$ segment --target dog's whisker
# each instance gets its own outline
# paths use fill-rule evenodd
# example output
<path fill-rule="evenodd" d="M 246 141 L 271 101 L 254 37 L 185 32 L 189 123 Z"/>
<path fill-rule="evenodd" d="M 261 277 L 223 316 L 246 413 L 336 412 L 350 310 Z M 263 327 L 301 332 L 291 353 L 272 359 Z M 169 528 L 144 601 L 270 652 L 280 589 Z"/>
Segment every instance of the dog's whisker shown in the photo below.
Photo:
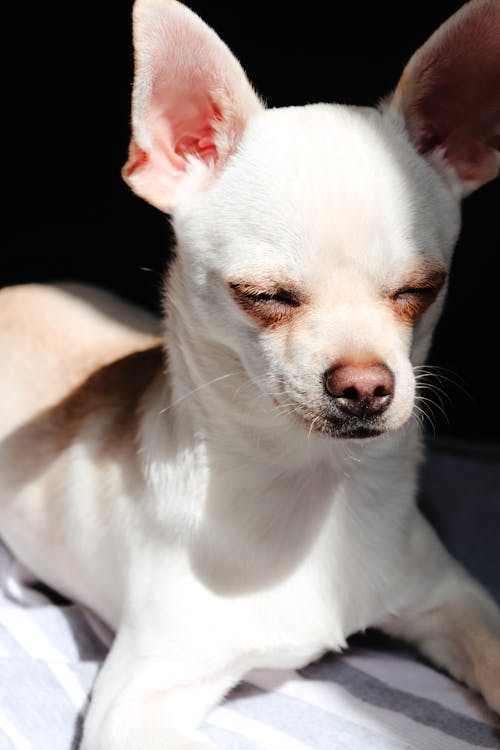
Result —
<path fill-rule="evenodd" d="M 292 390 L 284 388 L 278 391 L 268 391 L 264 389 L 259 393 L 255 395 L 251 403 L 252 405 L 257 401 L 267 397 L 272 398 L 270 399 L 286 396 L 294 396 L 296 395 Z M 233 400 L 236 400 L 239 396 L 243 395 L 245 391 L 252 387 L 252 386 L 260 390 L 260 384 L 265 385 L 265 380 L 262 378 L 255 380 L 249 380 L 238 387 L 233 394 Z"/>
<path fill-rule="evenodd" d="M 468 398 L 472 398 L 463 385 L 442 372 L 443 368 L 426 366 L 425 365 L 414 367 L 416 384 L 416 400 L 423 405 L 427 405 L 430 410 L 434 408 L 438 410 L 443 416 L 445 420 L 449 423 L 449 418 L 445 406 L 444 399 L 448 402 L 449 406 L 453 404 L 453 400 L 445 385 L 450 385 L 458 389 L 465 394 Z M 435 435 L 435 429 L 434 422 L 432 422 L 433 429 Z"/>
<path fill-rule="evenodd" d="M 425 385 L 421 385 L 417 388 L 416 395 L 417 399 L 422 397 L 421 391 L 430 391 L 433 396 L 437 399 L 436 406 L 438 401 L 442 410 L 445 411 L 445 405 L 443 397 L 445 397 L 449 405 L 453 405 L 453 402 L 449 395 L 441 389 L 437 388 L 433 386 Z"/>
<path fill-rule="evenodd" d="M 425 365 L 413 366 L 414 373 L 417 370 L 421 372 L 416 373 L 415 378 L 417 381 L 421 379 L 432 379 L 440 382 L 449 384 L 458 390 L 472 402 L 475 403 L 475 399 L 467 388 L 467 384 L 464 378 L 460 374 L 448 369 L 437 366 Z"/>
<path fill-rule="evenodd" d="M 359 457 L 354 454 L 346 443 L 343 443 L 344 453 L 347 454 L 343 457 L 345 461 L 355 462 L 359 463 L 360 461 Z"/>
<path fill-rule="evenodd" d="M 245 390 L 246 390 L 252 386 L 256 387 L 254 382 L 250 380 L 248 380 L 236 388 L 233 394 L 233 400 L 236 400 L 239 396 L 243 394 Z"/>
<path fill-rule="evenodd" d="M 167 412 L 172 408 L 187 398 L 200 391 L 214 384 L 227 378 L 235 375 L 237 373 L 227 373 L 217 377 L 199 386 L 170 403 L 169 405 L 162 409 L 159 413 L 161 415 Z"/>
<path fill-rule="evenodd" d="M 318 415 L 312 420 L 308 433 L 308 443 L 310 440 L 311 434 L 313 430 L 314 426 L 316 422 L 320 417 L 320 415 Z"/>
<path fill-rule="evenodd" d="M 428 414 L 425 410 L 416 404 L 414 404 L 414 410 L 412 413 L 412 417 L 417 420 L 417 421 L 422 431 L 425 427 L 425 423 L 428 422 L 432 430 L 434 438 L 436 437 L 436 430 L 434 421 L 432 415 Z"/>
<path fill-rule="evenodd" d="M 448 392 L 447 392 L 442 388 L 433 384 L 428 383 L 424 381 L 425 382 L 417 383 L 417 390 L 429 390 L 437 394 L 439 393 L 444 397 L 452 404 L 452 399 Z"/>
<path fill-rule="evenodd" d="M 276 408 L 276 413 L 282 416 L 287 416 L 293 413 L 296 413 L 300 411 L 300 407 L 299 407 L 294 403 L 290 403 L 288 404 L 284 404 Z M 292 406 L 294 408 L 288 408 Z"/>
<path fill-rule="evenodd" d="M 424 396 L 418 393 L 416 398 L 419 403 L 425 403 L 429 404 L 431 408 L 436 407 L 445 418 L 448 421 L 448 416 L 442 402 L 433 399 L 428 396 Z"/>
<path fill-rule="evenodd" d="M 444 408 L 436 401 L 428 397 L 418 396 L 419 403 L 424 404 L 428 404 L 431 409 L 435 406 L 443 416 L 448 423 L 449 421 L 448 416 Z"/>
<path fill-rule="evenodd" d="M 255 396 L 252 400 L 251 405 L 253 405 L 264 398 L 269 398 L 274 401 L 276 401 L 278 396 L 288 396 L 294 397 L 295 394 L 292 392 L 267 392 L 265 391 Z M 284 404 L 278 402 L 277 407 Z"/>

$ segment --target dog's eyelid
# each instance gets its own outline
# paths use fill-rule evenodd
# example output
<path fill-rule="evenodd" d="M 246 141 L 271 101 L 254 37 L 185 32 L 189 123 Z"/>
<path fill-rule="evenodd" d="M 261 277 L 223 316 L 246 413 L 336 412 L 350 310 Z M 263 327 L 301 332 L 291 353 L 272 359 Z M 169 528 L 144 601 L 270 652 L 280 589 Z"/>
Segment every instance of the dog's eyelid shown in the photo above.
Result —
<path fill-rule="evenodd" d="M 417 275 L 391 293 L 389 293 L 389 297 L 394 310 L 398 317 L 406 324 L 412 324 L 414 320 L 424 313 L 433 303 L 444 284 L 447 276 L 446 272 L 442 270 L 438 270 L 431 273 Z"/>
<path fill-rule="evenodd" d="M 421 278 L 409 280 L 407 284 L 403 284 L 391 294 L 391 298 L 396 300 L 400 297 L 414 295 L 424 297 L 431 297 L 437 294 L 441 290 L 446 280 L 448 274 L 444 271 L 440 270 Z"/>
<path fill-rule="evenodd" d="M 293 321 L 300 312 L 305 299 L 296 288 L 291 285 L 286 285 L 270 280 L 263 280 L 259 279 L 255 281 L 227 281 L 227 288 L 235 303 L 262 329 L 273 330 Z"/>
<path fill-rule="evenodd" d="M 294 289 L 286 285 L 276 284 L 264 287 L 253 283 L 241 282 L 228 282 L 228 286 L 233 294 L 246 300 L 251 303 L 275 303 L 292 307 L 299 307 L 302 301 L 298 292 Z"/>

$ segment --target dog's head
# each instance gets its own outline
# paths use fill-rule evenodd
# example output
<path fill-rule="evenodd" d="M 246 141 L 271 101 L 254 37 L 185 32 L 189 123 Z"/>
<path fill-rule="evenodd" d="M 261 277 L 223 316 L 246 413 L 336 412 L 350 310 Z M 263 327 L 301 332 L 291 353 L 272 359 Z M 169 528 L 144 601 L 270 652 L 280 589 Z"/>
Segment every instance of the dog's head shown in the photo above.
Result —
<path fill-rule="evenodd" d="M 134 13 L 136 72 L 133 100 L 133 139 L 123 177 L 137 193 L 173 217 L 178 243 L 175 277 L 176 306 L 194 340 L 210 341 L 227 350 L 269 402 L 268 409 L 289 413 L 307 429 L 340 437 L 370 437 L 400 427 L 412 413 L 415 399 L 415 366 L 424 360 L 441 305 L 452 252 L 460 227 L 459 203 L 462 197 L 497 175 L 500 163 L 500 5 L 497 0 L 472 0 L 439 29 L 411 59 L 393 95 L 377 109 L 326 104 L 266 110 L 250 86 L 242 68 L 218 36 L 193 13 L 173 0 L 137 0 Z"/>

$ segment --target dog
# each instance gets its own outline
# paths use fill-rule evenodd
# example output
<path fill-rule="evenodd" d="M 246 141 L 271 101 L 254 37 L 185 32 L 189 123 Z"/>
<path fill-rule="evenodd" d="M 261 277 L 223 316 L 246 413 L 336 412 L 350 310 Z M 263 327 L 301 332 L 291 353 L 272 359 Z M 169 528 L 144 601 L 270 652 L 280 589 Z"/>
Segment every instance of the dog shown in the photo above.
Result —
<path fill-rule="evenodd" d="M 299 668 L 326 652 L 344 649 L 348 635 L 371 626 L 411 642 L 434 663 L 482 694 L 491 708 L 500 713 L 500 612 L 493 600 L 447 552 L 415 506 L 417 474 L 421 456 L 417 382 L 444 299 L 452 254 L 460 229 L 460 199 L 496 176 L 500 167 L 500 3 L 496 0 L 472 0 L 440 27 L 412 57 L 393 93 L 376 108 L 322 104 L 266 110 L 227 45 L 196 14 L 174 0 L 136 0 L 134 11 L 135 76 L 130 154 L 122 175 L 137 194 L 171 216 L 178 244 L 165 283 L 165 318 L 160 328 L 154 318 L 102 291 L 70 285 L 28 285 L 3 289 L 0 295 L 1 390 L 0 515 L 2 535 L 15 554 L 50 586 L 93 609 L 117 634 L 96 682 L 83 733 L 82 750 L 207 750 L 213 746 L 196 728 L 205 715 L 250 668 Z"/>

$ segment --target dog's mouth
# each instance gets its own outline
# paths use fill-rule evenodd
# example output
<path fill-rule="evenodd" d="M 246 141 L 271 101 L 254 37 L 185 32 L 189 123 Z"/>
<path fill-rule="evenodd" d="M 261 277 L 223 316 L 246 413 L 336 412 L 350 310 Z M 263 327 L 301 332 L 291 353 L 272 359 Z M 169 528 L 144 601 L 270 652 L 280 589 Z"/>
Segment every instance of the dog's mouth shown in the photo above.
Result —
<path fill-rule="evenodd" d="M 323 419 L 317 431 L 322 434 L 341 439 L 362 439 L 378 437 L 387 431 L 385 427 L 381 425 L 379 419 L 370 420 L 354 419 L 339 419 L 331 416 Z"/>
<path fill-rule="evenodd" d="M 293 419 L 294 423 L 299 423 L 301 427 L 306 429 L 309 435 L 316 434 L 338 439 L 361 439 L 374 438 L 385 434 L 388 430 L 380 416 L 343 416 L 321 407 L 314 409 L 312 405 L 298 404 L 291 410 L 283 411 L 283 407 L 277 399 L 273 398 L 275 406 L 286 416 Z"/>

